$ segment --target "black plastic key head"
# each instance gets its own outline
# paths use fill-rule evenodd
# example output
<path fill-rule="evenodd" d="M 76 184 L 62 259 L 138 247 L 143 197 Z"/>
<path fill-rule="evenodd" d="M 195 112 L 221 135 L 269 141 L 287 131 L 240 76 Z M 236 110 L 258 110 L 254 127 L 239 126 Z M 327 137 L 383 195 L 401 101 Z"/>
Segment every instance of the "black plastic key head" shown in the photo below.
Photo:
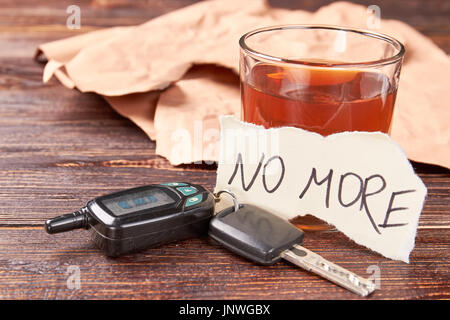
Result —
<path fill-rule="evenodd" d="M 210 222 L 209 236 L 231 251 L 260 264 L 266 265 L 270 265 L 275 263 L 281 259 L 281 253 L 286 250 L 291 248 L 295 244 L 301 244 L 303 239 L 304 233 L 286 220 L 258 207 L 244 203 L 236 212 L 232 206 L 218 213 Z"/>

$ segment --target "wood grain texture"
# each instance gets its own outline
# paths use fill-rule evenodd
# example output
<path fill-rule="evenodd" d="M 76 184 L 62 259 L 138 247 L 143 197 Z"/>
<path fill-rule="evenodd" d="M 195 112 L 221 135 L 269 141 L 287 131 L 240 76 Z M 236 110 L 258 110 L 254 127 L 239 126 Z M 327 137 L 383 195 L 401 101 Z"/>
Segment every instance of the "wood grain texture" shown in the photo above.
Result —
<path fill-rule="evenodd" d="M 215 166 L 188 166 L 173 167 L 164 159 L 155 155 L 155 144 L 134 124 L 118 115 L 98 96 L 65 89 L 56 80 L 44 85 L 41 81 L 43 65 L 32 60 L 36 46 L 41 43 L 108 26 L 137 24 L 164 13 L 194 2 L 189 0 L 151 1 L 116 1 L 100 0 L 79 2 L 82 12 L 82 31 L 70 31 L 65 28 L 66 8 L 72 1 L 16 1 L 4 0 L 0 5 L 0 298 L 25 299 L 260 299 L 354 299 L 358 297 L 313 275 L 298 269 L 285 262 L 269 267 L 258 266 L 228 252 L 206 238 L 189 240 L 115 259 L 103 257 L 82 230 L 51 236 L 43 231 L 43 222 L 50 217 L 75 210 L 95 196 L 142 184 L 185 180 L 202 184 L 211 189 L 215 183 Z M 354 243 L 339 232 L 308 233 L 304 245 L 327 258 L 361 275 L 369 276 L 366 269 L 372 265 L 379 266 L 381 274 L 381 288 L 369 299 L 449 299 L 450 279 L 449 269 L 450 241 L 450 175 L 447 169 L 415 163 L 415 168 L 428 188 L 428 195 L 420 220 L 415 249 L 412 253 L 410 264 L 389 260 Z M 412 0 L 408 1 L 382 1 L 382 16 L 406 21 L 428 35 L 449 54 L 450 44 L 449 1 L 426 1 Z M 314 10 L 330 1 L 271 1 L 273 5 Z M 81 274 L 81 288 L 73 291 L 67 287 L 68 266 L 79 266 Z"/>
<path fill-rule="evenodd" d="M 2 281 L 0 292 L 3 298 L 38 298 L 155 299 L 315 299 L 331 298 L 336 299 L 354 299 L 359 297 L 341 288 L 333 285 L 313 274 L 308 273 L 283 261 L 273 266 L 267 267 L 256 265 L 223 249 L 208 239 L 193 239 L 114 259 L 104 257 L 92 244 L 82 230 L 51 236 L 44 233 L 41 228 L 3 228 L 0 246 L 0 274 Z M 312 234 L 306 238 L 304 245 L 325 257 L 359 274 L 369 276 L 366 270 L 371 265 L 379 266 L 381 276 L 381 290 L 376 291 L 370 299 L 384 298 L 421 299 L 450 298 L 448 288 L 449 253 L 450 245 L 447 235 L 431 230 L 419 230 L 411 264 L 388 260 L 351 242 L 339 232 Z M 70 265 L 80 267 L 81 287 L 77 290 L 68 289 L 66 284 L 68 277 L 67 270 Z"/>

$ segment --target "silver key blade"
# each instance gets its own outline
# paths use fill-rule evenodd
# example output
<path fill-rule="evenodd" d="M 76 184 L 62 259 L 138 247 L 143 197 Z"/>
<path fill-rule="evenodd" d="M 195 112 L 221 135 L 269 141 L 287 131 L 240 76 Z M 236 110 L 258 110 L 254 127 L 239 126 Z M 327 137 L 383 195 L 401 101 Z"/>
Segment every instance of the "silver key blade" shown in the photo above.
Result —
<path fill-rule="evenodd" d="M 362 296 L 367 296 L 375 290 L 375 284 L 369 280 L 361 277 L 339 266 L 328 261 L 319 255 L 299 245 L 294 245 L 292 248 L 285 251 L 281 254 L 281 257 L 290 262 L 309 271 L 311 271 L 345 288 Z"/>

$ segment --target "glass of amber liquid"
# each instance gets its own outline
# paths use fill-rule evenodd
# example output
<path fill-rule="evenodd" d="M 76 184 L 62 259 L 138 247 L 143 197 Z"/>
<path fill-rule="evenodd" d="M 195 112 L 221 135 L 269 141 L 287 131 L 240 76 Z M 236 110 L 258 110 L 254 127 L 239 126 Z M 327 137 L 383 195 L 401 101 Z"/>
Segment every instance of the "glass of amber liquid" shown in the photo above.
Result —
<path fill-rule="evenodd" d="M 287 25 L 262 28 L 249 32 L 240 37 L 240 73 L 242 106 L 241 113 L 242 120 L 267 127 L 291 126 L 300 128 L 326 136 L 335 133 L 349 131 L 379 131 L 389 134 L 402 62 L 405 51 L 404 46 L 397 40 L 389 36 L 364 30 L 324 25 Z M 332 227 L 306 213 L 299 213 L 299 216 L 291 221 L 304 230 L 328 230 Z"/>

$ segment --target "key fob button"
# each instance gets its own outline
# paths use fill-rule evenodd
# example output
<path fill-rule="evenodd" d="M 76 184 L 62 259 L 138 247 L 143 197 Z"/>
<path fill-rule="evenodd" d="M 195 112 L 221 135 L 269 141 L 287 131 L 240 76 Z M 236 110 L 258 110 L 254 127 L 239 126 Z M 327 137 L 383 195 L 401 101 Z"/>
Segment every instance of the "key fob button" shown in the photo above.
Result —
<path fill-rule="evenodd" d="M 161 185 L 172 187 L 187 186 L 187 184 L 186 183 L 176 182 L 172 182 L 168 183 L 162 183 Z"/>
<path fill-rule="evenodd" d="M 188 196 L 196 193 L 197 191 L 198 190 L 194 187 L 190 186 L 188 187 L 179 187 L 178 186 L 177 191 L 181 192 L 184 196 Z"/>
<path fill-rule="evenodd" d="M 198 194 L 200 195 L 193 196 L 187 199 L 186 202 L 185 207 L 187 207 L 195 205 L 201 202 L 203 198 L 203 196 L 202 194 Z"/>

